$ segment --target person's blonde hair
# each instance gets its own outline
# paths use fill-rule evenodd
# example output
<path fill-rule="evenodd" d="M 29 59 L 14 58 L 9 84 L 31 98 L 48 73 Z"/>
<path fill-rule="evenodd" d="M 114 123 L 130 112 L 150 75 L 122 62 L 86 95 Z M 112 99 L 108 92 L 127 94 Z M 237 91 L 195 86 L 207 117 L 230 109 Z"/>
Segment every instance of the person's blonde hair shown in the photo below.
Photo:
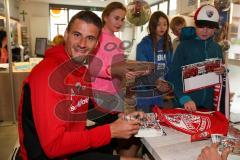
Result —
<path fill-rule="evenodd" d="M 59 35 L 55 36 L 52 42 L 52 46 L 60 45 L 64 44 L 64 39 L 63 35 Z"/>
<path fill-rule="evenodd" d="M 180 16 L 177 16 L 173 18 L 170 23 L 170 27 L 172 31 L 175 31 L 175 27 L 181 25 L 182 25 L 186 26 L 186 22 L 184 18 Z"/>
<path fill-rule="evenodd" d="M 111 12 L 116 11 L 114 10 L 120 9 L 126 12 L 127 11 L 126 8 L 122 3 L 118 2 L 112 2 L 108 4 L 103 11 L 102 16 L 102 22 L 104 26 L 105 24 L 104 17 L 109 16 Z"/>

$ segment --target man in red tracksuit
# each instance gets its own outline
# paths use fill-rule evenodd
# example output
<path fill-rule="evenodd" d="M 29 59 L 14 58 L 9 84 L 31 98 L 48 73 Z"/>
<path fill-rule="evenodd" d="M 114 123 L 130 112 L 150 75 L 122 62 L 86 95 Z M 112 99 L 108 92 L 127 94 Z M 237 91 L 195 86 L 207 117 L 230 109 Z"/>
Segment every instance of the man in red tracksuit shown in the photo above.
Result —
<path fill-rule="evenodd" d="M 91 95 L 91 89 L 87 67 L 82 65 L 92 51 L 96 48 L 102 25 L 100 18 L 90 11 L 81 11 L 73 17 L 69 23 L 64 36 L 65 44 L 60 46 L 54 47 L 50 49 L 46 52 L 44 60 L 39 63 L 32 71 L 29 76 L 25 81 L 23 85 L 23 91 L 19 108 L 19 117 L 18 122 L 20 145 L 20 157 L 25 160 L 68 159 L 74 159 L 93 160 L 91 159 L 106 160 L 111 159 L 116 160 L 120 159 L 119 155 L 113 155 L 101 152 L 99 148 L 109 144 L 112 138 L 122 138 L 127 139 L 138 132 L 139 124 L 139 120 L 125 121 L 122 117 L 109 124 L 106 124 L 89 129 L 86 128 L 86 119 L 89 114 L 97 118 L 102 115 L 93 113 L 103 111 L 104 110 L 97 106 L 88 112 L 89 106 L 94 106 L 94 102 Z M 143 116 L 142 113 L 136 112 L 132 115 L 138 115 Z M 133 159 L 135 158 L 121 157 L 121 159 Z"/>

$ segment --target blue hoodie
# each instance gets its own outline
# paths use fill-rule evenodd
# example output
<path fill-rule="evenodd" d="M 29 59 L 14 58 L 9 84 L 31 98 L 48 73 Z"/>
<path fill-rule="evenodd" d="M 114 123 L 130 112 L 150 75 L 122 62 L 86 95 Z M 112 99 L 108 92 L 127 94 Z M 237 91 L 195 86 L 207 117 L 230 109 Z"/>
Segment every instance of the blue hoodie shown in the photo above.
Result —
<path fill-rule="evenodd" d="M 184 35 L 182 35 L 182 40 L 176 50 L 171 68 L 170 67 L 169 79 L 172 83 L 174 86 L 174 91 L 175 95 L 177 98 L 180 106 L 182 106 L 187 102 L 193 100 L 196 104 L 197 107 L 202 107 L 211 110 L 213 110 L 213 102 L 214 92 L 213 87 L 198 90 L 188 93 L 183 93 L 182 76 L 182 66 L 199 62 L 204 61 L 207 59 L 212 58 L 218 58 L 222 59 L 223 58 L 222 53 L 222 51 L 219 45 L 215 42 L 214 42 L 212 37 L 206 40 L 201 40 L 198 36 L 194 34 L 191 39 L 189 35 L 188 36 L 187 40 L 183 39 Z M 192 33 L 192 27 L 191 29 L 190 27 L 191 31 Z M 185 32 L 181 33 L 184 34 Z"/>
<path fill-rule="evenodd" d="M 170 50 L 169 50 L 166 52 L 163 51 L 163 38 L 161 38 L 158 42 L 157 47 L 157 51 L 154 52 L 152 41 L 150 37 L 151 36 L 147 36 L 142 39 L 142 40 L 137 46 L 136 60 L 138 61 L 142 61 L 153 62 L 156 64 L 156 69 L 158 72 L 163 69 L 160 67 L 164 67 L 164 73 L 161 73 L 165 75 L 160 75 L 160 73 L 154 73 L 158 75 L 155 80 L 156 80 L 159 78 L 163 78 L 163 79 L 167 78 L 167 74 L 169 70 L 169 66 L 171 65 L 173 57 L 171 43 L 170 44 Z M 155 81 L 152 82 L 155 83 Z"/>
<path fill-rule="evenodd" d="M 136 60 L 139 61 L 155 62 L 155 68 L 153 72 L 149 75 L 141 77 L 136 80 L 136 85 L 138 86 L 151 85 L 155 86 L 156 80 L 161 79 L 163 79 L 168 80 L 168 76 L 169 68 L 172 62 L 173 57 L 171 41 L 170 43 L 170 49 L 164 53 L 163 48 L 163 38 L 160 39 L 157 44 L 157 49 L 154 54 L 154 51 L 151 38 L 148 34 L 148 36 L 144 37 L 140 43 L 137 46 Z M 158 96 L 157 90 L 155 88 L 155 90 L 149 93 L 145 92 L 145 94 L 146 95 L 142 94 L 141 95 L 137 94 L 137 105 L 140 106 L 151 106 L 156 104 L 161 106 L 162 104 L 162 98 Z M 140 98 L 141 96 L 146 97 L 150 96 L 152 97 L 147 99 L 149 100 L 148 102 L 145 98 L 142 102 Z"/>

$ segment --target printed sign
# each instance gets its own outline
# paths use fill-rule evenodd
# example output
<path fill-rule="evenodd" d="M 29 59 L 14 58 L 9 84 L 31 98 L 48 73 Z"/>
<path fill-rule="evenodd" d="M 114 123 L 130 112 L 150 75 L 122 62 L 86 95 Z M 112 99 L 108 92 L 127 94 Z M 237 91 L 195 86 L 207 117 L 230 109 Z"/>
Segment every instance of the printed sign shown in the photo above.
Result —
<path fill-rule="evenodd" d="M 220 61 L 222 60 L 218 59 L 214 58 L 215 59 L 209 59 L 205 61 L 188 65 L 182 66 L 182 76 L 183 88 L 183 92 L 185 93 L 200 89 L 205 88 L 216 85 L 221 83 L 221 76 L 216 74 L 214 71 L 214 69 L 220 67 L 222 62 Z"/>

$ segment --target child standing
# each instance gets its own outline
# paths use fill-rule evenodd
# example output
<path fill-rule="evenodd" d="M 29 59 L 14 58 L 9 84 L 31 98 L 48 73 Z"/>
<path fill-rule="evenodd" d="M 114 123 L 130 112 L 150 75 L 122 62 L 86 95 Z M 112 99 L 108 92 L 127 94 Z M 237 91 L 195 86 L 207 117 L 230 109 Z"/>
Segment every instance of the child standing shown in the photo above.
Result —
<path fill-rule="evenodd" d="M 102 91 L 102 93 L 94 92 L 96 102 L 100 105 L 106 109 L 111 110 L 119 111 L 123 111 L 123 105 L 121 87 L 121 82 L 119 77 L 111 77 L 111 65 L 120 62 L 124 62 L 124 50 L 121 44 L 123 42 L 113 34 L 116 32 L 119 32 L 124 23 L 126 12 L 126 8 L 122 3 L 118 2 L 112 2 L 106 6 L 102 14 L 102 18 L 103 26 L 102 33 L 100 38 L 99 47 L 95 56 L 92 62 L 92 67 L 100 67 L 99 73 L 92 81 L 92 88 L 99 91 Z M 100 60 L 102 64 L 99 66 L 96 60 Z M 101 101 L 106 103 L 101 105 Z M 115 98 L 118 97 L 118 99 Z"/>
<path fill-rule="evenodd" d="M 149 31 L 149 35 L 143 38 L 141 42 L 137 46 L 136 60 L 140 61 L 144 61 L 151 62 L 155 63 L 155 68 L 154 72 L 149 75 L 138 78 L 136 82 L 138 86 L 144 86 L 153 85 L 153 86 L 157 85 L 157 89 L 150 93 L 155 95 L 147 95 L 149 91 L 142 93 L 146 95 L 141 95 L 137 94 L 137 107 L 142 110 L 146 112 L 150 112 L 153 105 L 158 105 L 162 106 L 163 102 L 162 98 L 158 92 L 165 92 L 169 90 L 170 86 L 166 83 L 165 79 L 167 80 L 168 76 L 169 66 L 171 65 L 173 56 L 172 51 L 172 46 L 170 37 L 168 33 L 169 29 L 169 22 L 168 18 L 164 13 L 160 11 L 155 11 L 152 15 L 150 19 L 148 27 Z M 142 96 L 146 97 L 148 98 L 142 98 Z"/>
<path fill-rule="evenodd" d="M 186 27 L 186 22 L 184 18 L 180 16 L 177 16 L 173 18 L 170 23 L 170 27 L 173 33 L 176 37 L 173 41 L 172 43 L 173 47 L 173 53 L 175 53 L 176 49 L 180 42 L 180 37 L 181 31 L 183 27 Z"/>
<path fill-rule="evenodd" d="M 214 33 L 219 26 L 218 21 L 219 23 L 219 16 L 218 12 L 214 6 L 208 5 L 202 5 L 196 12 L 194 18 L 196 26 L 195 28 L 196 32 L 194 38 L 183 41 L 182 40 L 176 50 L 172 66 L 170 70 L 170 79 L 174 86 L 174 92 L 177 97 L 180 106 L 184 107 L 188 111 L 195 111 L 200 108 L 204 108 L 209 110 L 213 110 L 214 87 L 211 87 L 190 92 L 191 93 L 183 93 L 183 87 L 181 78 L 182 76 L 182 71 L 181 67 L 185 65 L 191 64 L 203 61 L 210 58 L 216 58 L 223 59 L 221 47 L 217 43 L 213 41 L 213 37 Z M 215 74 L 223 74 L 226 69 L 222 66 L 215 69 Z"/>

